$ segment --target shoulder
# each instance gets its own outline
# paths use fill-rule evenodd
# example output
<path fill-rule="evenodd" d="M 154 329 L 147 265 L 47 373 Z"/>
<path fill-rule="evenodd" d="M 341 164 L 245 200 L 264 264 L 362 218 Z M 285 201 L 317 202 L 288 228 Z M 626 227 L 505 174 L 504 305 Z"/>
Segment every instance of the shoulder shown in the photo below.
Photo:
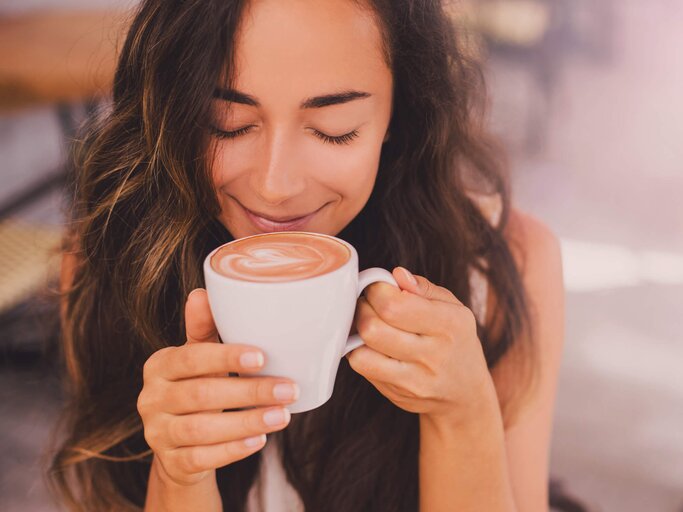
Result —
<path fill-rule="evenodd" d="M 564 341 L 564 296 L 563 269 L 560 240 L 547 224 L 534 216 L 517 208 L 511 208 L 504 230 L 504 235 L 520 273 L 529 309 L 530 330 L 522 332 L 509 351 L 491 372 L 502 405 L 507 405 L 512 396 L 518 396 L 517 392 L 525 391 L 524 395 L 528 404 L 552 402 Z M 531 372 L 533 384 L 527 391 L 514 389 L 524 368 Z M 492 322 L 497 302 L 493 290 L 489 297 L 487 322 Z"/>
<path fill-rule="evenodd" d="M 533 215 L 523 211 L 516 207 L 512 207 L 503 230 L 503 234 L 520 275 L 528 299 L 533 321 L 538 319 L 538 313 L 546 313 L 546 308 L 542 306 L 549 301 L 557 309 L 559 302 L 564 296 L 563 273 L 561 246 L 559 238 L 547 224 Z M 487 325 L 495 331 L 494 318 L 497 305 L 497 298 L 493 289 L 487 299 Z"/>
<path fill-rule="evenodd" d="M 532 215 L 513 206 L 510 211 L 503 233 L 523 278 L 534 280 L 549 273 L 555 275 L 561 271 L 561 245 L 558 237 L 546 223 Z"/>
<path fill-rule="evenodd" d="M 564 341 L 564 292 L 561 251 L 559 239 L 545 223 L 533 216 L 516 208 L 511 210 L 504 228 L 504 233 L 520 271 L 529 309 L 530 330 L 526 329 L 514 340 L 511 347 L 490 372 L 500 405 L 504 428 L 508 471 L 516 501 L 520 510 L 546 510 L 548 501 L 547 487 L 554 412 Z"/>
<path fill-rule="evenodd" d="M 532 215 L 516 207 L 511 207 L 504 230 L 504 236 L 511 247 L 518 252 L 512 253 L 520 263 L 524 260 L 524 253 L 529 252 L 537 253 L 545 251 L 554 252 L 555 256 L 559 256 L 559 239 L 545 223 Z M 469 190 L 466 195 L 471 199 L 483 215 L 493 226 L 497 227 L 501 220 L 503 201 L 500 193 L 487 194 Z"/>

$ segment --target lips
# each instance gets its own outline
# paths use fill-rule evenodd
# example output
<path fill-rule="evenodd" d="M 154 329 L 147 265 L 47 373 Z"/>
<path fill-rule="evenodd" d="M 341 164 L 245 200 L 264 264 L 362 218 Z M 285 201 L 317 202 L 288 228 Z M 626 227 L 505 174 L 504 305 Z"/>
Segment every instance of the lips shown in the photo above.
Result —
<path fill-rule="evenodd" d="M 300 219 L 309 215 L 310 214 L 304 214 L 285 217 L 275 217 L 262 214 L 253 210 L 248 210 L 245 206 L 245 210 L 247 210 L 254 215 L 266 220 L 273 222 L 280 223 L 284 223 Z"/>
<path fill-rule="evenodd" d="M 311 213 L 297 216 L 280 217 L 281 220 L 276 220 L 277 218 L 268 217 L 250 210 L 239 203 L 246 215 L 255 226 L 261 230 L 266 232 L 279 231 L 288 231 L 300 229 L 318 213 L 325 205 Z"/>

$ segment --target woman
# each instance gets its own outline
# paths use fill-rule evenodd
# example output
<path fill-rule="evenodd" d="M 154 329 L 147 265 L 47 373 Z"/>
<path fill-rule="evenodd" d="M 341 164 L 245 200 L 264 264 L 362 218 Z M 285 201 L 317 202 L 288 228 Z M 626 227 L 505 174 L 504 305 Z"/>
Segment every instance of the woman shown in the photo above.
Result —
<path fill-rule="evenodd" d="M 128 34 L 115 75 L 112 109 L 87 132 L 78 160 L 70 243 L 63 262 L 64 305 L 63 309 L 64 351 L 71 400 L 63 420 L 66 433 L 53 460 L 51 475 L 60 497 L 72 510 L 184 510 L 467 511 L 547 511 L 548 448 L 563 329 L 563 299 L 559 242 L 544 224 L 510 206 L 509 189 L 496 152 L 481 129 L 477 98 L 483 90 L 478 67 L 467 59 L 441 3 L 427 0 L 319 1 L 148 0 L 141 5 Z M 355 244 L 362 268 L 380 266 L 392 270 L 401 290 L 382 283 L 368 287 L 357 308 L 353 326 L 368 343 L 341 361 L 333 397 L 322 407 L 290 418 L 285 410 L 293 395 L 272 396 L 276 385 L 290 383 L 285 379 L 248 376 L 259 362 L 258 347 L 219 344 L 202 285 L 201 261 L 211 248 L 235 238 L 289 227 L 286 220 L 312 214 L 299 229 L 336 235 Z"/>

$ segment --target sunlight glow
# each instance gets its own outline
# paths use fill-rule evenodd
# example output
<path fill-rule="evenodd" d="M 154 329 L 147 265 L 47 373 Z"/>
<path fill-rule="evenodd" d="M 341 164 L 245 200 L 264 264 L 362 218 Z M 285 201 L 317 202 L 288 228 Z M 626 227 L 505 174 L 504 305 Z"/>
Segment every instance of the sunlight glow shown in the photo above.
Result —
<path fill-rule="evenodd" d="M 618 288 L 651 283 L 669 285 L 683 284 L 683 255 L 658 251 L 630 249 L 619 245 L 598 243 L 567 239 L 561 239 L 565 286 L 567 291 L 583 292 Z"/>

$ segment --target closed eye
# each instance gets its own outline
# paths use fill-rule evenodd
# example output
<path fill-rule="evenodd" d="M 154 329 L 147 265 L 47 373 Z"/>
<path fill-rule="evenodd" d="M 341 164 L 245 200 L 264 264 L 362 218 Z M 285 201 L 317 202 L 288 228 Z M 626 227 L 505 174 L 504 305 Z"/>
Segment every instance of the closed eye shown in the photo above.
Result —
<path fill-rule="evenodd" d="M 349 144 L 352 140 L 358 136 L 358 131 L 354 130 L 346 134 L 339 136 L 329 136 L 323 133 L 316 130 L 313 130 L 314 135 L 321 139 L 324 143 L 341 144 Z"/>
<path fill-rule="evenodd" d="M 359 135 L 358 131 L 354 130 L 346 134 L 338 136 L 330 136 L 314 129 L 312 130 L 314 135 L 320 139 L 325 143 L 344 145 L 348 144 Z M 214 136 L 221 139 L 231 139 L 245 134 L 255 125 L 249 125 L 237 130 L 231 131 L 226 131 L 213 127 L 211 129 Z"/>
<path fill-rule="evenodd" d="M 234 131 L 226 131 L 218 129 L 219 128 L 211 127 L 212 134 L 220 139 L 230 139 L 235 138 L 248 132 L 252 126 L 247 126 Z"/>

